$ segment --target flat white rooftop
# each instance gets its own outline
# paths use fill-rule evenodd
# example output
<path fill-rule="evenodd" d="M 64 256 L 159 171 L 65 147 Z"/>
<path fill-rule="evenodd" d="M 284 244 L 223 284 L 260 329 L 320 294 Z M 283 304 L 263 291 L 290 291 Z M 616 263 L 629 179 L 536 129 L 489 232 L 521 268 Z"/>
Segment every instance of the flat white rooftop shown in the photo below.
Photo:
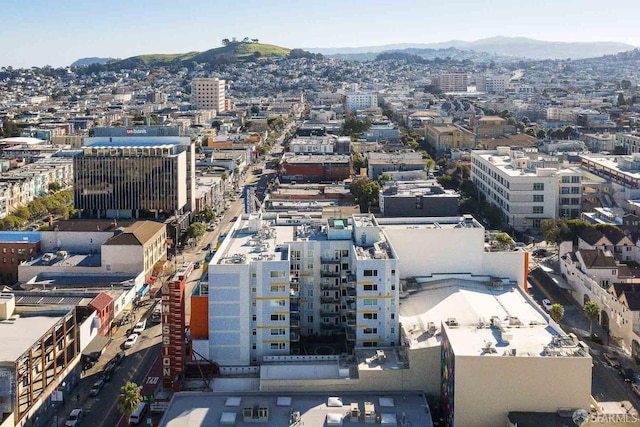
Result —
<path fill-rule="evenodd" d="M 417 278 L 417 288 L 406 297 L 401 299 L 399 316 L 406 336 L 412 348 L 439 346 L 442 334 L 441 327 L 445 323 L 446 332 L 456 355 L 502 355 L 515 349 L 518 356 L 548 356 L 554 353 L 565 356 L 572 355 L 575 351 L 565 347 L 574 347 L 573 343 L 556 342 L 562 335 L 549 325 L 547 317 L 531 299 L 526 297 L 520 288 L 512 284 L 490 286 L 489 281 L 477 281 L 452 278 L 422 283 Z M 488 345 L 496 350 L 484 351 Z M 545 353 L 545 348 L 550 346 L 549 351 Z"/>
<path fill-rule="evenodd" d="M 245 264 L 251 261 L 286 260 L 287 250 L 282 251 L 282 246 L 293 240 L 293 227 L 281 226 L 274 226 L 272 222 L 259 219 L 251 216 L 247 219 L 245 215 L 239 219 L 232 230 L 231 234 L 228 238 L 229 242 L 225 250 L 218 259 L 218 264 Z"/>
<path fill-rule="evenodd" d="M 392 426 L 403 425 L 427 427 L 433 426 L 431 415 L 425 396 L 420 392 L 390 393 L 324 393 L 320 394 L 294 393 L 222 393 L 182 392 L 175 394 L 159 425 L 163 427 L 201 426 L 214 427 L 230 425 L 239 426 L 256 426 L 256 420 L 243 420 L 243 412 L 267 408 L 268 419 L 257 424 L 268 426 L 289 426 L 322 427 L 328 425 L 342 425 L 341 421 L 350 426 L 366 426 L 373 425 Z M 370 404 L 373 410 L 371 422 L 365 424 L 365 403 Z M 328 419 L 335 420 L 337 424 L 327 423 Z M 407 422 L 401 425 L 401 419 Z"/>
<path fill-rule="evenodd" d="M 0 341 L 3 343 L 0 346 L 0 363 L 5 362 L 14 362 L 25 352 L 52 327 L 63 317 L 61 316 L 43 316 L 23 317 L 15 316 L 15 320 L 0 321 Z"/>

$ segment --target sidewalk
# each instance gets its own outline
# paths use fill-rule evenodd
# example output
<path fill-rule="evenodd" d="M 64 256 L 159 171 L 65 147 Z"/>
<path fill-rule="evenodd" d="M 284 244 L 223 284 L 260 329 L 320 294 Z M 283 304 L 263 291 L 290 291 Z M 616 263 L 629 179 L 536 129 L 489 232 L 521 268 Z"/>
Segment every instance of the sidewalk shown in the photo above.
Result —
<path fill-rule="evenodd" d="M 126 339 L 128 330 L 141 318 L 147 315 L 147 310 L 152 306 L 147 304 L 134 310 L 134 322 L 120 327 L 113 327 L 111 340 L 98 361 L 93 367 L 85 371 L 81 376 L 77 386 L 72 390 L 67 398 L 56 410 L 54 415 L 52 415 L 49 425 L 56 427 L 56 415 L 59 426 L 63 426 L 70 412 L 76 408 L 82 408 L 86 412 L 91 408 L 87 409 L 87 402 L 90 398 L 89 393 L 95 381 L 100 379 L 104 368 L 115 355 L 122 351 L 121 346 Z"/>

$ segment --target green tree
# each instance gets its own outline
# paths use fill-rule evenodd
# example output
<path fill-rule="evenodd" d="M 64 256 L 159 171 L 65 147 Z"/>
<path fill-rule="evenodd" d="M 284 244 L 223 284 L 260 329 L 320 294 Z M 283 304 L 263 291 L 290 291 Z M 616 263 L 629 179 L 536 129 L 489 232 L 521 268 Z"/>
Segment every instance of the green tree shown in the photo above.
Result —
<path fill-rule="evenodd" d="M 210 205 L 206 205 L 201 213 L 203 218 L 205 222 L 210 222 L 214 220 L 216 216 L 216 215 L 211 206 Z"/>
<path fill-rule="evenodd" d="M 378 179 L 378 181 L 382 183 L 382 182 L 391 181 L 392 179 L 390 175 L 386 173 L 383 173 Z"/>
<path fill-rule="evenodd" d="M 350 190 L 360 207 L 361 212 L 368 212 L 370 207 L 377 202 L 380 190 L 380 186 L 378 182 L 372 180 L 367 177 L 363 177 L 353 181 L 350 186 Z"/>
<path fill-rule="evenodd" d="M 360 152 L 356 151 L 352 151 L 352 161 L 353 167 L 357 174 L 358 173 L 359 173 L 361 169 L 366 167 L 366 163 L 364 157 Z"/>
<path fill-rule="evenodd" d="M 26 206 L 21 206 L 14 211 L 14 215 L 25 220 L 26 220 L 30 219 L 31 215 L 30 209 Z"/>
<path fill-rule="evenodd" d="M 496 241 L 500 246 L 500 247 L 505 248 L 513 244 L 513 239 L 506 233 L 497 233 L 494 237 Z"/>
<path fill-rule="evenodd" d="M 590 336 L 594 335 L 593 334 L 593 321 L 598 319 L 600 315 L 600 308 L 596 301 L 587 301 L 583 307 L 583 311 L 590 323 Z"/>
<path fill-rule="evenodd" d="M 62 189 L 62 185 L 60 183 L 56 182 L 51 182 L 50 184 L 49 182 L 48 188 L 49 192 L 54 193 L 59 191 Z"/>
<path fill-rule="evenodd" d="M 564 316 L 564 307 L 560 304 L 556 303 L 551 306 L 551 307 L 549 311 L 550 315 L 551 318 L 557 323 L 561 322 L 560 321 Z"/>
<path fill-rule="evenodd" d="M 224 182 L 226 181 L 228 177 L 228 173 L 226 171 L 222 173 L 221 176 L 222 181 Z"/>
<path fill-rule="evenodd" d="M 186 231 L 186 233 L 187 237 L 192 238 L 198 238 L 202 237 L 205 233 L 206 229 L 205 225 L 201 222 L 195 222 L 189 226 Z"/>
<path fill-rule="evenodd" d="M 117 400 L 117 404 L 118 410 L 122 413 L 125 420 L 128 420 L 130 415 L 134 412 L 137 407 L 142 400 L 140 389 L 138 385 L 132 382 L 128 382 L 123 386 L 121 388 Z"/>
<path fill-rule="evenodd" d="M 345 120 L 343 125 L 341 134 L 350 136 L 355 137 L 359 135 L 363 132 L 369 129 L 371 124 L 368 120 L 362 121 L 358 120 L 352 116 L 348 116 Z"/>
<path fill-rule="evenodd" d="M 449 175 L 444 175 L 437 178 L 437 182 L 445 189 L 447 189 L 454 190 L 458 188 L 459 184 L 459 183 L 453 176 Z"/>

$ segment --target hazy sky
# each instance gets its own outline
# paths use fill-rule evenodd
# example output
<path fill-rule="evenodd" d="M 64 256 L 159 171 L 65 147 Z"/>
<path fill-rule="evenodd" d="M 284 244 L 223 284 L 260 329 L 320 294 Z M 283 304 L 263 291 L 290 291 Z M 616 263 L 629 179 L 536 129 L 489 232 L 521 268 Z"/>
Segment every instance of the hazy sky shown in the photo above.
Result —
<path fill-rule="evenodd" d="M 321 1 L 289 0 L 190 0 L 0 0 L 0 12 L 3 18 L 0 27 L 0 66 L 27 67 L 48 65 L 65 66 L 79 58 L 95 56 L 124 58 L 144 53 L 177 53 L 206 50 L 220 46 L 223 38 L 258 38 L 262 42 L 293 48 L 367 46 L 401 43 L 430 43 L 457 39 L 470 41 L 493 36 L 520 36 L 552 41 L 619 41 L 640 47 L 640 2 L 636 0 L 536 0 L 532 1 L 500 0 L 485 1 L 473 0 L 325 0 Z"/>

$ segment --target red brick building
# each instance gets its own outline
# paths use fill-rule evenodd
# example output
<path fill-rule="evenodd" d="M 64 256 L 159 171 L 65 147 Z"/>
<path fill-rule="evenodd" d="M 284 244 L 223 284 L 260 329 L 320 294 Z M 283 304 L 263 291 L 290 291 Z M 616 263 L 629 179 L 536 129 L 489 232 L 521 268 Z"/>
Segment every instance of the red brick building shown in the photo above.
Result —
<path fill-rule="evenodd" d="M 0 231 L 0 284 L 5 285 L 13 285 L 18 279 L 18 267 L 22 261 L 29 260 L 40 252 L 41 239 L 40 232 L 8 231 Z"/>
<path fill-rule="evenodd" d="M 280 169 L 280 180 L 284 182 L 292 181 L 311 182 L 341 181 L 350 177 L 351 173 L 350 155 L 284 155 Z"/>
<path fill-rule="evenodd" d="M 105 292 L 100 292 L 88 305 L 96 311 L 100 322 L 99 330 L 98 331 L 99 335 L 105 336 L 109 335 L 114 313 L 114 299 Z"/>

